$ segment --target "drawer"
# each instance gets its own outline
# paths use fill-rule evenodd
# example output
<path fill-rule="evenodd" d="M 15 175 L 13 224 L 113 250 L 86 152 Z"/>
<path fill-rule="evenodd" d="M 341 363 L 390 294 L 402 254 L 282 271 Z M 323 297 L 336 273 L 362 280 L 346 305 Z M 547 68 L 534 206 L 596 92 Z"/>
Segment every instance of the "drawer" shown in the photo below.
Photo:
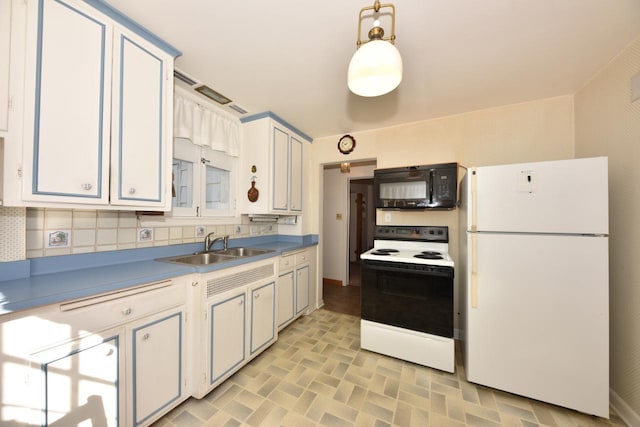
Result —
<path fill-rule="evenodd" d="M 296 266 L 299 265 L 306 263 L 310 261 L 310 253 L 308 250 L 304 250 L 304 251 L 296 253 L 295 256 L 295 262 Z"/>
<path fill-rule="evenodd" d="M 284 271 L 290 269 L 292 269 L 295 265 L 295 259 L 296 255 L 294 254 L 290 254 L 292 255 L 284 255 L 280 257 L 279 262 L 279 271 Z"/>
<path fill-rule="evenodd" d="M 65 326 L 69 331 L 67 336 L 62 337 L 58 334 L 54 337 L 50 336 L 51 342 L 68 339 L 129 322 L 174 307 L 185 304 L 186 300 L 186 288 L 169 280 L 167 281 L 148 284 L 115 292 L 103 294 L 88 298 L 74 300 L 59 304 L 48 310 L 48 320 Z"/>

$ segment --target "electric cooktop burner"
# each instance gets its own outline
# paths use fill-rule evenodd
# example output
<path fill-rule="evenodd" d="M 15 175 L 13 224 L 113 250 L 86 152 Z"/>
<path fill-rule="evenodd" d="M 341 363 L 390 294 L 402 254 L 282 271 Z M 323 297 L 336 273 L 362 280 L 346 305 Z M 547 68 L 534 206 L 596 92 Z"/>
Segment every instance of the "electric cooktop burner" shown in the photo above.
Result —
<path fill-rule="evenodd" d="M 376 249 L 370 253 L 373 255 L 384 256 L 392 255 L 390 254 L 400 252 L 396 249 L 388 249 L 383 248 L 379 249 Z"/>
<path fill-rule="evenodd" d="M 424 251 L 419 254 L 413 256 L 416 258 L 425 259 L 443 259 L 443 255 L 439 252 L 433 251 Z"/>

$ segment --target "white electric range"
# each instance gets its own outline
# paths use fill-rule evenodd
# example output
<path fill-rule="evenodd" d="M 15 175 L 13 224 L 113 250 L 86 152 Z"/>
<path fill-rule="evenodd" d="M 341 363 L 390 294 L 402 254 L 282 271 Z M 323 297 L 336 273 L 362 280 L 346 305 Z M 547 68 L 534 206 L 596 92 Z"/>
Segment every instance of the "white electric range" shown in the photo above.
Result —
<path fill-rule="evenodd" d="M 361 255 L 362 269 L 361 299 L 362 303 L 361 348 L 454 373 L 453 306 L 453 294 L 454 263 L 448 252 L 448 226 L 376 226 L 374 247 Z"/>

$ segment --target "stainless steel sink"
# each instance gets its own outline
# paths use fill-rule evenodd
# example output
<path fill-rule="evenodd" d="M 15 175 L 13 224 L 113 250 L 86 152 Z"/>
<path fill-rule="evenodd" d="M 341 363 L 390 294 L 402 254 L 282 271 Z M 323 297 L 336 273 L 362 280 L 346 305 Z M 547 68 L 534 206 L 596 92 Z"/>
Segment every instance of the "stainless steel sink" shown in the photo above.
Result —
<path fill-rule="evenodd" d="M 217 250 L 212 253 L 228 256 L 241 257 L 250 257 L 260 255 L 267 253 L 274 252 L 273 250 L 252 248 L 238 247 L 234 248 L 230 248 L 225 250 Z"/>
<path fill-rule="evenodd" d="M 227 262 L 241 258 L 246 258 L 272 252 L 275 252 L 273 250 L 250 248 L 238 247 L 236 248 L 230 248 L 225 250 L 197 253 L 189 255 L 184 255 L 167 258 L 159 259 L 161 261 L 168 262 L 191 265 L 207 265 Z"/>
<path fill-rule="evenodd" d="M 209 252 L 207 253 L 201 253 L 190 255 L 186 255 L 163 259 L 161 260 L 164 261 L 171 262 L 175 263 L 193 265 L 207 265 L 216 263 L 227 262 L 239 257 L 221 255 L 216 253 Z"/>

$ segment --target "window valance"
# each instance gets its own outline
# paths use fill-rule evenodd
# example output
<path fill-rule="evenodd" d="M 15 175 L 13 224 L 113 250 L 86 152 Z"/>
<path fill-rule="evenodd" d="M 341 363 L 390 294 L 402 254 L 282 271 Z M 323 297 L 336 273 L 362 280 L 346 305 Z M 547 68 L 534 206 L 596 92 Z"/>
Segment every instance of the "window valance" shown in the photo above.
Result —
<path fill-rule="evenodd" d="M 221 151 L 236 158 L 239 154 L 240 138 L 240 121 L 226 116 L 183 96 L 176 91 L 174 95 L 174 137 L 186 138 L 197 145 L 210 147 L 214 150 Z"/>

